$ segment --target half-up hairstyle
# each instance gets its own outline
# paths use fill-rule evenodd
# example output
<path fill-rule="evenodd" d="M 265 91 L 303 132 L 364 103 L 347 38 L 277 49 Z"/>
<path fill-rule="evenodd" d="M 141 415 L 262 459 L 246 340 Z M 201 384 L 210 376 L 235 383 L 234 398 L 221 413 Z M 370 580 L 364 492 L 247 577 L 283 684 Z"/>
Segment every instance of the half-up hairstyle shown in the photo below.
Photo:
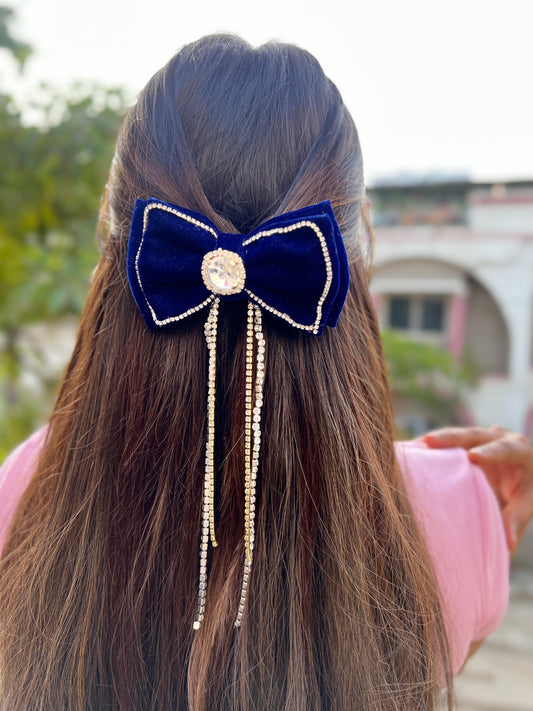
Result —
<path fill-rule="evenodd" d="M 291 45 L 269 44 L 255 49 L 234 36 L 209 36 L 183 48 L 148 84 L 123 123 L 101 214 L 99 234 L 102 250 L 71 359 L 58 396 L 37 470 L 18 508 L 0 568 L 0 632 L 1 708 L 19 711 L 166 711 L 337 710 L 426 711 L 436 708 L 447 665 L 445 635 L 431 566 L 408 501 L 394 455 L 390 397 L 378 327 L 367 288 L 371 239 L 366 210 L 361 154 L 356 130 L 338 92 L 311 55 Z M 200 631 L 193 632 L 204 463 L 206 355 L 202 313 L 165 332 L 151 332 L 145 327 L 128 287 L 125 268 L 128 232 L 135 199 L 155 197 L 204 214 L 224 232 L 246 233 L 270 217 L 330 199 L 345 240 L 350 261 L 351 287 L 338 327 L 318 338 L 298 333 L 265 314 L 266 370 L 254 559 L 246 614 L 239 630 L 233 625 L 239 600 L 243 553 L 243 461 L 245 305 L 241 301 L 221 304 L 218 343 L 216 498 L 218 548 L 211 552 L 206 614 Z"/>

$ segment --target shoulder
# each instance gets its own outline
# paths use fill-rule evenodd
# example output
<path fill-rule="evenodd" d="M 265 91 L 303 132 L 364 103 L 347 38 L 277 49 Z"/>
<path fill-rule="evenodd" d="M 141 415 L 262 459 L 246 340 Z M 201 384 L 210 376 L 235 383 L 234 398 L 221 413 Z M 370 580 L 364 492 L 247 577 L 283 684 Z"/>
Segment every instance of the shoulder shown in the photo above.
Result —
<path fill-rule="evenodd" d="M 2 546 L 18 504 L 35 470 L 40 452 L 46 437 L 47 428 L 41 428 L 16 448 L 7 458 L 0 468 L 0 550 Z"/>
<path fill-rule="evenodd" d="M 471 643 L 482 639 L 492 632 L 502 619 L 508 599 L 509 557 L 498 503 L 482 471 L 470 462 L 464 449 L 431 450 L 419 442 L 397 444 L 396 451 L 408 493 L 416 516 L 424 533 L 440 591 L 443 611 L 450 641 L 454 672 L 462 666 Z"/>

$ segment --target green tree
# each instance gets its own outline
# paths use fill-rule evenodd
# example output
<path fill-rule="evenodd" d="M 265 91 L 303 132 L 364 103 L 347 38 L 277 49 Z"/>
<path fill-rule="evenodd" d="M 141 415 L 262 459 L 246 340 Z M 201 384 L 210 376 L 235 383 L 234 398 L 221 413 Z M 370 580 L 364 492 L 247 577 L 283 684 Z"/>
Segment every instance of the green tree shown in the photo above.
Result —
<path fill-rule="evenodd" d="M 124 110 L 123 93 L 119 90 L 75 85 L 63 96 L 44 85 L 36 90 L 33 105 L 21 107 L 10 95 L 0 95 L 1 206 L 0 211 L 0 385 L 4 395 L 0 408 L 0 458 L 42 418 L 42 407 L 21 385 L 24 329 L 29 323 L 47 321 L 79 313 L 84 302 L 91 272 L 97 260 L 95 233 L 98 209 Z M 32 52 L 27 45 L 14 39 L 8 30 L 13 12 L 3 6 L 0 10 L 0 44 L 21 64 Z"/>
<path fill-rule="evenodd" d="M 22 69 L 26 61 L 31 55 L 33 51 L 30 45 L 24 42 L 20 41 L 13 37 L 11 30 L 11 24 L 15 18 L 15 14 L 12 8 L 5 6 L 0 6 L 0 48 L 7 49 L 11 55 L 16 61 Z"/>
<path fill-rule="evenodd" d="M 459 423 L 461 410 L 464 400 L 465 390 L 475 383 L 477 373 L 467 357 L 459 362 L 448 352 L 431 344 L 414 341 L 391 330 L 386 330 L 381 333 L 390 378 L 392 392 L 396 404 L 402 401 L 414 404 L 431 426 L 437 426 Z M 410 433 L 401 432 L 402 437 Z"/>
<path fill-rule="evenodd" d="M 0 213 L 0 329 L 15 328 L 20 324 L 79 312 L 85 296 L 87 280 L 96 258 L 95 228 L 98 209 L 122 115 L 122 100 L 120 92 L 96 88 L 86 91 L 76 88 L 66 100 L 53 94 L 45 88 L 45 102 L 39 106 L 45 119 L 53 116 L 55 121 L 26 126 L 20 112 L 10 97 L 0 97 L 0 144 L 2 156 L 2 186 L 3 206 Z"/>

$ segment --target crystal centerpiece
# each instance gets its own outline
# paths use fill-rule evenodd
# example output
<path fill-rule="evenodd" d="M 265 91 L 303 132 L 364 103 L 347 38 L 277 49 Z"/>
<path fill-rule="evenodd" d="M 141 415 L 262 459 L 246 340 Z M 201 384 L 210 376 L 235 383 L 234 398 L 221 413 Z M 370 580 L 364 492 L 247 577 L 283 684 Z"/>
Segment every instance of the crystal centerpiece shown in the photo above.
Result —
<path fill-rule="evenodd" d="M 224 295 L 235 294 L 240 293 L 244 287 L 246 275 L 244 264 L 241 258 L 237 253 L 228 250 L 218 249 L 205 254 L 201 268 L 202 278 L 206 287 L 213 293 Z"/>

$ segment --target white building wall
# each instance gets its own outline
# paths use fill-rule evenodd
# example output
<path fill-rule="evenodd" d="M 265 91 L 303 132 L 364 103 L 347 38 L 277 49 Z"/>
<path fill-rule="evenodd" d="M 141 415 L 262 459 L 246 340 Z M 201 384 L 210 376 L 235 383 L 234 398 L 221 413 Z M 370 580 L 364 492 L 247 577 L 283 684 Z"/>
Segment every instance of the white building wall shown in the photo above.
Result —
<path fill-rule="evenodd" d="M 492 231 L 488 233 L 454 226 L 434 228 L 425 226 L 413 228 L 393 227 L 376 230 L 375 253 L 375 268 L 397 261 L 409 259 L 427 259 L 442 261 L 470 274 L 482 284 L 492 296 L 500 309 L 508 329 L 509 337 L 509 375 L 504 378 L 484 377 L 476 392 L 468 398 L 468 405 L 475 420 L 482 425 L 498 424 L 519 431 L 525 431 L 528 415 L 533 405 L 533 378 L 531 373 L 532 353 L 531 325 L 533 320 L 533 225 L 529 234 L 512 234 Z M 371 291 L 379 293 L 387 288 L 377 274 L 376 285 L 371 282 Z"/>
<path fill-rule="evenodd" d="M 469 209 L 469 226 L 475 230 L 490 232 L 526 233 L 531 231 L 533 223 L 533 204 L 510 204 L 478 205 L 471 205 Z"/>

